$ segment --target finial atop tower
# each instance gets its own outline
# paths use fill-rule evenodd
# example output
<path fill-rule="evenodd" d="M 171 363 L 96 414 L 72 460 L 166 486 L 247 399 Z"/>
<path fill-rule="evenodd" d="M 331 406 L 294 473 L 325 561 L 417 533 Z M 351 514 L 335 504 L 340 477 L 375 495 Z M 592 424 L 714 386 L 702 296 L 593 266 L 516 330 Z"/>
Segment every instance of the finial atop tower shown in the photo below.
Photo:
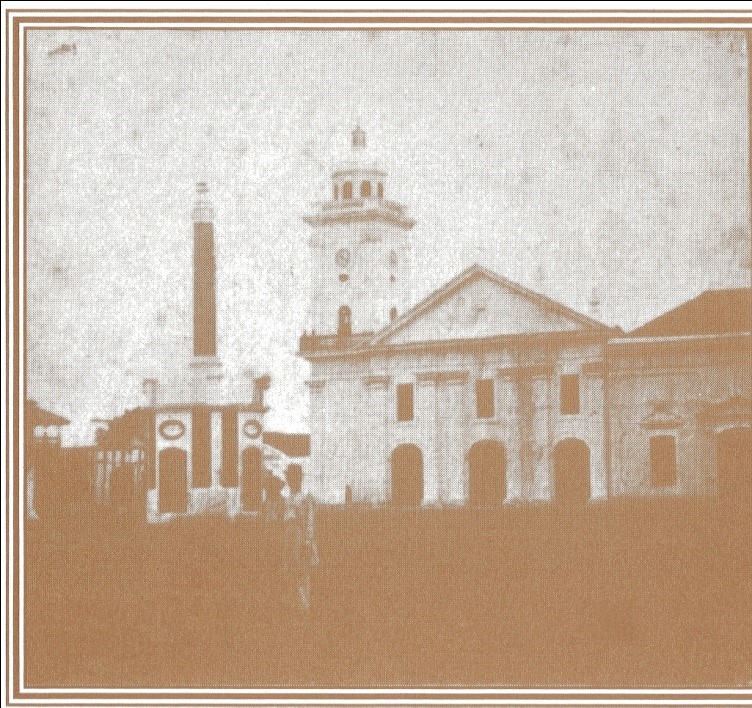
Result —
<path fill-rule="evenodd" d="M 213 223 L 213 208 L 211 200 L 209 196 L 209 189 L 206 181 L 200 181 L 196 183 L 196 193 L 192 213 L 194 223 Z"/>
<path fill-rule="evenodd" d="M 352 133 L 352 147 L 356 149 L 365 148 L 366 142 L 366 134 L 357 124 Z"/>

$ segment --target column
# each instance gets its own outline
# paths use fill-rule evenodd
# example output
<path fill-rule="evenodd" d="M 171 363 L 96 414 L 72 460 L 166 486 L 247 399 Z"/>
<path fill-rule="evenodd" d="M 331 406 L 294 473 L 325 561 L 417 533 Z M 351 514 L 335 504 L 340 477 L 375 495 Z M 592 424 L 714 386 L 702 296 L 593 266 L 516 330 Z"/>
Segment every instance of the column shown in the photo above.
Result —
<path fill-rule="evenodd" d="M 529 501 L 533 499 L 534 491 L 535 462 L 534 455 L 534 408 L 532 379 L 525 370 L 519 370 L 516 380 L 517 388 L 517 415 L 519 435 L 520 485 L 520 495 L 522 500 Z"/>
<path fill-rule="evenodd" d="M 326 442 L 326 417 L 323 404 L 323 398 L 325 381 L 321 380 L 313 380 L 306 382 L 309 388 L 310 412 L 310 426 L 311 442 L 308 491 L 313 494 L 317 501 L 322 503 L 326 501 L 324 461 L 324 449 Z"/>
<path fill-rule="evenodd" d="M 514 491 L 520 500 L 531 501 L 539 498 L 545 488 L 546 480 L 550 480 L 550 444 L 549 435 L 551 428 L 549 423 L 551 378 L 553 370 L 552 365 L 544 364 L 500 369 L 498 373 L 501 378 L 507 381 L 513 381 L 516 392 L 516 412 L 518 453 L 516 457 L 518 464 L 514 465 L 514 458 L 510 450 L 508 473 L 513 475 Z"/>
<path fill-rule="evenodd" d="M 390 474 L 389 465 L 389 452 L 387 448 L 387 394 L 389 382 L 389 376 L 372 376 L 365 377 L 363 382 L 365 391 L 365 414 L 367 418 L 367 429 L 361 433 L 365 441 L 364 457 L 365 463 L 365 473 L 363 481 L 363 492 L 365 500 L 373 504 L 383 503 L 388 499 Z"/>
<path fill-rule="evenodd" d="M 438 430 L 437 441 L 437 484 L 438 488 L 437 501 L 444 503 L 463 503 L 465 496 L 464 471 L 465 451 L 463 447 L 463 422 L 466 414 L 464 390 L 470 374 L 466 370 L 437 373 L 436 385 L 437 399 L 437 411 L 441 412 L 436 419 L 441 421 L 437 426 Z"/>
<path fill-rule="evenodd" d="M 585 394 L 584 398 L 586 407 L 583 412 L 586 417 L 587 432 L 588 436 L 586 440 L 590 448 L 590 478 L 591 500 L 602 500 L 608 497 L 608 485 L 606 477 L 606 472 L 608 463 L 606 459 L 608 446 L 606 440 L 609 433 L 606 421 L 605 400 L 605 369 L 603 361 L 584 363 L 582 371 L 583 375 L 582 381 Z"/>
<path fill-rule="evenodd" d="M 519 501 L 522 497 L 521 442 L 518 375 L 516 369 L 500 369 L 497 374 L 500 381 L 499 403 L 504 405 L 499 411 L 500 416 L 503 415 L 504 442 L 507 455 L 507 466 L 506 471 L 508 492 L 506 501 L 510 502 Z"/>
<path fill-rule="evenodd" d="M 423 467 L 424 489 L 423 500 L 424 504 L 435 504 L 438 500 L 438 481 L 437 418 L 437 403 L 436 378 L 433 372 L 418 374 L 416 378 L 417 383 L 415 391 L 416 399 L 415 403 L 416 443 L 421 450 L 423 457 Z"/>
<path fill-rule="evenodd" d="M 550 418 L 552 414 L 551 405 L 552 368 L 545 367 L 534 367 L 530 373 L 532 394 L 533 414 L 533 439 L 534 473 L 532 493 L 531 498 L 537 500 L 551 500 L 552 482 L 552 453 L 553 447 L 552 434 L 553 426 Z"/>

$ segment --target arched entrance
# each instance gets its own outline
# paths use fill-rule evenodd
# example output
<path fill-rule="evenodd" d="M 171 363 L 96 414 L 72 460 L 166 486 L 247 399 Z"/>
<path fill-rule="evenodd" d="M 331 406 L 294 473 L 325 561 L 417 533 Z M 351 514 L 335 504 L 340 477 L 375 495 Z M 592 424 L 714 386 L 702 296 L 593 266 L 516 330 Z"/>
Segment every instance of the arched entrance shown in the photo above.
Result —
<path fill-rule="evenodd" d="M 718 495 L 724 498 L 752 504 L 752 428 L 743 427 L 725 430 L 716 436 L 716 466 Z"/>
<path fill-rule="evenodd" d="M 166 448 L 159 452 L 159 513 L 172 512 L 185 512 L 187 508 L 188 495 L 187 480 L 187 452 L 177 448 Z"/>
<path fill-rule="evenodd" d="M 424 482 L 423 477 L 423 458 L 421 450 L 417 446 L 410 444 L 403 444 L 396 447 L 392 453 L 391 460 L 391 500 L 393 504 L 400 506 L 419 506 L 423 499 Z"/>
<path fill-rule="evenodd" d="M 248 512 L 257 512 L 261 509 L 263 484 L 262 465 L 262 454 L 260 448 L 253 446 L 249 446 L 244 449 L 242 453 L 241 501 L 242 510 Z"/>
<path fill-rule="evenodd" d="M 554 497 L 556 501 L 565 504 L 584 504 L 590 499 L 590 452 L 586 443 L 580 439 L 569 438 L 559 442 L 554 449 Z"/>
<path fill-rule="evenodd" d="M 506 453 L 503 445 L 495 440 L 481 440 L 471 446 L 468 456 L 469 467 L 468 478 L 468 500 L 471 505 L 501 505 L 506 497 Z"/>

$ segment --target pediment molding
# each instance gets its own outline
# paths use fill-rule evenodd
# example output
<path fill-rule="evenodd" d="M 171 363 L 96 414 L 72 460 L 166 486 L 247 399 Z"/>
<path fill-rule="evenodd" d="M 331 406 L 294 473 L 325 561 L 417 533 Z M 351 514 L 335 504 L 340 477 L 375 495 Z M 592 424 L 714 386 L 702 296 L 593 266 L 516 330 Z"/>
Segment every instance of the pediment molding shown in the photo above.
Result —
<path fill-rule="evenodd" d="M 650 413 L 642 419 L 641 426 L 647 430 L 673 430 L 677 429 L 683 425 L 684 420 L 677 411 L 672 401 L 652 401 L 652 409 Z"/>

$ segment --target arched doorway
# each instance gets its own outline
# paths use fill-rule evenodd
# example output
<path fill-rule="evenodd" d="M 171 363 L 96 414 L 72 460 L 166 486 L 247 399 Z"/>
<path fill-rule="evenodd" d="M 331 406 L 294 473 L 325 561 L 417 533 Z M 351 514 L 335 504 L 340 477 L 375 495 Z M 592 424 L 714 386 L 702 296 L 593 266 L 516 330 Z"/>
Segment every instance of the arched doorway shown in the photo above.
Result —
<path fill-rule="evenodd" d="M 403 444 L 396 447 L 392 453 L 391 460 L 391 500 L 393 504 L 400 506 L 418 506 L 422 503 L 424 482 L 423 477 L 423 459 L 421 450 L 417 446 L 410 444 Z"/>
<path fill-rule="evenodd" d="M 468 500 L 471 505 L 499 505 L 503 503 L 506 496 L 506 453 L 503 445 L 495 440 L 481 440 L 471 446 L 468 456 L 469 467 L 468 478 Z"/>
<path fill-rule="evenodd" d="M 724 498 L 752 504 L 752 428 L 746 428 L 727 429 L 716 436 L 716 466 L 718 495 Z"/>
<path fill-rule="evenodd" d="M 185 512 L 187 508 L 188 495 L 187 480 L 187 452 L 177 448 L 167 448 L 160 451 L 159 456 L 159 513 L 170 512 Z"/>
<path fill-rule="evenodd" d="M 584 504 L 590 499 L 590 452 L 586 443 L 578 439 L 571 438 L 560 441 L 554 449 L 554 493 L 556 501 L 566 504 Z"/>
<path fill-rule="evenodd" d="M 244 449 L 242 453 L 241 503 L 242 510 L 248 512 L 257 512 L 261 509 L 263 484 L 262 465 L 262 454 L 260 448 L 253 446 L 249 446 Z"/>

